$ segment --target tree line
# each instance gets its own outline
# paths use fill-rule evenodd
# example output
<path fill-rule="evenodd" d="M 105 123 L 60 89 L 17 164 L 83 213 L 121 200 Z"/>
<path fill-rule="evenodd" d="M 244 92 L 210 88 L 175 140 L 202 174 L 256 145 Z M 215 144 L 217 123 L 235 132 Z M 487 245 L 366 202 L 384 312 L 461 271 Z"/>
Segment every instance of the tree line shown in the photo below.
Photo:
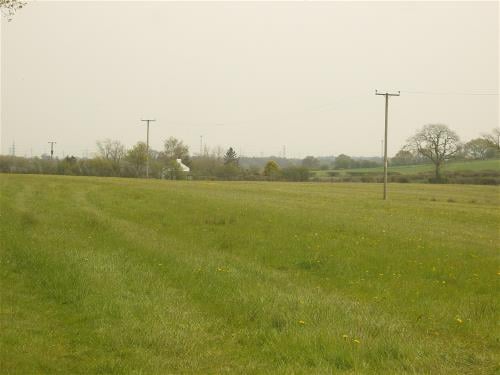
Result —
<path fill-rule="evenodd" d="M 93 176 L 140 177 L 146 176 L 146 165 L 149 161 L 149 177 L 161 179 L 181 179 L 266 180 L 306 181 L 311 177 L 311 171 L 321 169 L 347 169 L 376 167 L 381 165 L 381 160 L 356 159 L 344 154 L 339 155 L 325 165 L 325 158 L 307 156 L 303 159 L 270 158 L 263 163 L 261 158 L 243 158 L 244 162 L 240 163 L 240 158 L 231 146 L 226 151 L 219 146 L 211 150 L 206 146 L 201 155 L 192 156 L 187 145 L 173 136 L 164 141 L 162 150 L 148 149 L 144 142 L 139 142 L 128 150 L 120 141 L 108 139 L 98 141 L 96 154 L 90 158 L 78 158 L 74 156 L 52 159 L 47 154 L 41 157 L 29 158 L 10 156 L 0 156 L 0 172 L 17 173 L 76 175 Z M 390 165 L 408 165 L 426 163 L 433 163 L 435 167 L 435 179 L 439 182 L 441 168 L 444 163 L 452 159 L 465 160 L 476 160 L 500 157 L 500 129 L 494 129 L 491 133 L 462 144 L 457 134 L 446 125 L 434 124 L 425 126 L 409 139 L 406 144 L 390 161 Z M 179 159 L 192 170 L 188 173 L 184 172 L 177 161 Z"/>
<path fill-rule="evenodd" d="M 128 150 L 121 141 L 107 139 L 96 142 L 97 150 L 94 156 L 89 158 L 78 158 L 74 156 L 53 159 L 47 154 L 31 158 L 0 155 L 0 172 L 9 173 L 44 174 L 78 175 L 85 176 L 133 177 L 146 177 L 146 166 L 149 162 L 149 178 L 166 179 L 245 180 L 266 180 L 270 177 L 265 174 L 263 169 L 256 165 L 242 166 L 235 150 L 231 146 L 225 151 L 219 147 L 209 150 L 207 146 L 201 155 L 191 156 L 188 147 L 183 141 L 170 137 L 164 141 L 162 150 L 155 150 L 147 147 L 146 143 L 140 141 Z M 280 179 L 294 181 L 307 181 L 311 175 L 309 169 L 299 165 L 290 165 L 280 170 Z M 190 172 L 184 172 L 177 160 L 190 168 Z"/>

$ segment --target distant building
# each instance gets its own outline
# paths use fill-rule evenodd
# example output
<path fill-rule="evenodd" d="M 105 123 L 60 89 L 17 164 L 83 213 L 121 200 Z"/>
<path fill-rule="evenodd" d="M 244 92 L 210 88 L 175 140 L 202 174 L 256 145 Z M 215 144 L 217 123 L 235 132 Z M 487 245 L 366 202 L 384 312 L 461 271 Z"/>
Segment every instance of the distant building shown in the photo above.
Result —
<path fill-rule="evenodd" d="M 184 164 L 183 164 L 181 159 L 176 159 L 176 160 L 180 167 L 183 172 L 190 172 L 190 168 Z"/>
<path fill-rule="evenodd" d="M 192 177 L 190 174 L 190 168 L 184 164 L 183 164 L 181 159 L 176 159 L 176 165 L 170 164 L 170 167 L 164 167 L 161 172 L 161 179 L 169 179 L 173 180 L 180 179 L 191 179 Z"/>

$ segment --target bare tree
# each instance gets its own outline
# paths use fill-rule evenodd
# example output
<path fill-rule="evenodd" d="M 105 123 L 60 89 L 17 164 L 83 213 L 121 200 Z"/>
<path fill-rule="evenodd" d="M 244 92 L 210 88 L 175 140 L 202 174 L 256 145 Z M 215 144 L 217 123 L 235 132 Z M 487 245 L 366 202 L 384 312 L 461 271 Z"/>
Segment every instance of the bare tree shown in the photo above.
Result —
<path fill-rule="evenodd" d="M 22 8 L 26 5 L 26 1 L 14 0 L 0 0 L 0 10 L 3 16 L 7 18 L 8 21 L 11 21 L 17 10 L 21 9 Z"/>
<path fill-rule="evenodd" d="M 483 137 L 490 145 L 498 150 L 500 150 L 500 128 L 494 128 L 491 134 L 484 134 Z"/>
<path fill-rule="evenodd" d="M 464 150 L 466 158 L 475 159 L 487 159 L 489 152 L 493 147 L 487 139 L 483 138 L 477 138 L 472 140 L 471 140 L 464 145 Z"/>
<path fill-rule="evenodd" d="M 110 139 L 106 139 L 102 141 L 97 141 L 98 155 L 103 158 L 112 160 L 118 162 L 125 156 L 126 152 L 125 146 L 119 141 Z"/>
<path fill-rule="evenodd" d="M 220 145 L 215 147 L 212 153 L 217 159 L 223 159 L 223 157 L 225 153 L 224 149 Z"/>
<path fill-rule="evenodd" d="M 120 141 L 108 139 L 101 141 L 97 141 L 97 147 L 98 151 L 97 154 L 98 158 L 107 160 L 110 164 L 113 171 L 115 175 L 119 175 L 122 161 L 126 155 L 126 149 L 124 145 Z"/>
<path fill-rule="evenodd" d="M 459 151 L 461 147 L 459 137 L 456 133 L 447 126 L 442 124 L 430 124 L 425 126 L 412 137 L 408 139 L 408 148 L 413 150 L 431 161 L 435 166 L 435 174 L 436 180 L 440 180 L 440 169 L 443 163 L 453 158 Z"/>

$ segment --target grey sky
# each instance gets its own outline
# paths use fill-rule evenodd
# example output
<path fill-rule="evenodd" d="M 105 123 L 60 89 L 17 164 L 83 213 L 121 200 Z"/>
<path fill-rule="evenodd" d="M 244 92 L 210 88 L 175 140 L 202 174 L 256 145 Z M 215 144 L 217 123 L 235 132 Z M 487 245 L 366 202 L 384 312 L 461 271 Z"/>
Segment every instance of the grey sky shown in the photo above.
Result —
<path fill-rule="evenodd" d="M 375 89 L 402 90 L 401 96 L 390 100 L 389 154 L 394 154 L 417 129 L 427 123 L 446 123 L 466 141 L 499 125 L 499 97 L 494 95 L 457 95 L 461 93 L 499 93 L 499 29 L 498 2 L 396 2 L 264 3 L 82 2 L 34 2 L 18 13 L 12 22 L 1 21 L 1 85 L 2 153 L 7 153 L 14 139 L 18 155 L 47 152 L 49 139 L 57 141 L 57 153 L 81 155 L 86 148 L 92 153 L 97 139 L 110 138 L 120 140 L 129 146 L 146 137 L 140 118 L 157 118 L 151 129 L 151 146 L 160 150 L 163 139 L 173 135 L 189 144 L 192 152 L 198 153 L 200 134 L 209 146 L 233 146 L 247 155 L 278 154 L 286 144 L 287 156 L 324 155 L 380 155 L 383 135 L 383 97 L 373 95 Z M 447 94 L 409 94 L 405 90 Z"/>

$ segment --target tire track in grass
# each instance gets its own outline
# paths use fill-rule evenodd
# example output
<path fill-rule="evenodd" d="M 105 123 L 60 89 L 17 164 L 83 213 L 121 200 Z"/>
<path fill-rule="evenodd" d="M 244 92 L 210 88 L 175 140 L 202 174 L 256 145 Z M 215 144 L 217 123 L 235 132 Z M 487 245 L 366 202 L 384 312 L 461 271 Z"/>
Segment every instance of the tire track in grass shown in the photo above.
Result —
<path fill-rule="evenodd" d="M 30 279 L 33 269 L 35 253 L 29 250 L 35 249 L 38 244 L 33 237 L 33 232 L 39 224 L 39 218 L 30 211 L 29 204 L 33 194 L 33 188 L 29 185 L 16 184 L 13 189 L 2 184 L 2 196 L 0 221 L 1 233 L 1 260 L 0 275 L 2 288 L 1 297 L 1 316 L 2 338 L 0 367 L 3 373 L 11 374 L 60 373 L 60 368 L 73 368 L 66 348 L 70 346 L 72 332 L 71 327 L 64 327 L 60 318 L 65 314 L 60 310 L 60 305 L 46 298 L 41 298 Z M 47 358 L 57 358 L 59 367 L 52 366 L 47 362 Z M 73 373 L 79 373 L 75 368 Z M 38 279 L 35 283 L 40 284 Z"/>
<path fill-rule="evenodd" d="M 44 357 L 44 352 L 39 352 L 31 361 L 26 358 L 22 366 L 14 363 L 11 368 L 24 368 L 30 373 L 48 372 L 83 373 L 144 371 L 148 372 L 183 371 L 194 368 L 201 370 L 217 358 L 223 362 L 224 353 L 213 352 L 201 353 L 194 360 L 190 354 L 194 350 L 191 339 L 208 323 L 187 305 L 182 303 L 182 298 L 174 288 L 157 285 L 149 269 L 141 269 L 122 258 L 123 251 L 114 251 L 105 247 L 110 245 L 97 241 L 66 239 L 63 247 L 52 246 L 48 249 L 43 243 L 60 235 L 60 230 L 53 231 L 47 226 L 43 226 L 40 233 L 7 238 L 5 252 L 10 265 L 4 268 L 5 282 L 18 284 L 26 295 L 33 293 L 33 316 L 41 316 L 46 324 L 42 330 L 31 331 L 24 340 L 33 340 L 43 346 L 46 355 L 50 352 L 55 358 Z M 141 296 L 145 289 L 128 281 L 131 272 L 137 272 L 143 276 L 141 282 L 152 288 L 158 294 Z M 9 211 L 10 221 L 8 229 L 14 233 L 22 233 L 19 216 L 22 211 Z M 31 320 L 32 316 L 17 316 L 19 326 L 35 327 L 37 323 Z M 3 354 L 19 354 L 15 348 L 3 346 Z M 70 221 L 80 214 L 65 210 L 65 218 Z M 49 329 L 54 332 L 45 342 L 41 336 Z M 147 309 L 152 321 L 146 322 L 142 320 Z M 210 348 L 212 339 L 207 337 L 203 344 Z M 53 345 L 58 346 L 60 353 L 50 350 Z M 105 228 L 100 228 L 103 234 L 110 235 Z M 168 301 L 168 304 L 158 304 L 159 300 Z M 121 244 L 116 240 L 111 244 Z M 25 201 L 25 209 L 29 204 Z M 99 247 L 101 252 L 95 253 Z"/>

